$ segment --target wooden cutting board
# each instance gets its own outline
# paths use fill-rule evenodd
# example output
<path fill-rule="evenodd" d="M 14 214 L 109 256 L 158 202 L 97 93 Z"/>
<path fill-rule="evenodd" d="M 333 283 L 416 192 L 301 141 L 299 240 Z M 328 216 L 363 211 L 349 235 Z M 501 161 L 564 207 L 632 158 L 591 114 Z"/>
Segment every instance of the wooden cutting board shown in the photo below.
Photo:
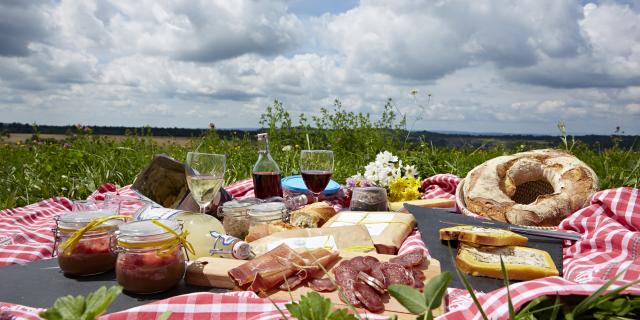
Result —
<path fill-rule="evenodd" d="M 185 280 L 188 284 L 202 286 L 208 286 L 221 288 L 236 289 L 232 281 L 227 275 L 227 271 L 242 264 L 246 261 L 230 259 L 205 257 L 199 259 L 188 267 Z M 415 315 L 411 315 L 396 299 L 386 294 L 382 297 L 385 305 L 385 315 L 397 315 L 399 319 L 415 319 Z M 268 294 L 272 299 L 281 299 L 290 300 L 292 295 L 294 300 L 298 300 L 303 295 L 314 290 L 302 285 L 291 292 L 291 297 L 288 291 L 274 291 Z M 419 268 L 424 274 L 427 280 L 432 278 L 440 273 L 440 264 L 438 260 L 430 259 L 428 265 L 426 263 Z M 336 308 L 348 308 L 340 299 L 338 291 L 333 292 L 320 292 L 320 294 L 330 299 Z M 396 256 L 371 253 L 365 255 L 370 255 L 375 257 L 382 262 L 387 261 Z M 356 256 L 364 255 L 363 253 L 347 252 L 340 252 L 341 259 L 349 259 Z M 442 308 L 434 311 L 434 315 L 438 315 L 442 314 Z M 329 268 L 329 271 L 339 264 L 340 259 Z M 364 309 L 359 309 L 359 312 L 369 312 Z"/>

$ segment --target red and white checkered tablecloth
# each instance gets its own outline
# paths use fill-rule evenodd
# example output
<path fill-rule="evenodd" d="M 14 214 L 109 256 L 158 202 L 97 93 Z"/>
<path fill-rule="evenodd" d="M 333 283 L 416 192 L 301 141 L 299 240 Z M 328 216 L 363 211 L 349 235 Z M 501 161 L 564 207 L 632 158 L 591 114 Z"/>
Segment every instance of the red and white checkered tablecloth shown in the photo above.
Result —
<path fill-rule="evenodd" d="M 623 284 L 624 280 L 637 279 L 640 275 L 640 261 L 638 257 L 638 244 L 640 240 L 640 201 L 637 189 L 619 188 L 599 192 L 593 198 L 590 206 L 577 212 L 568 218 L 560 225 L 560 229 L 576 231 L 582 233 L 584 239 L 564 248 L 564 278 L 552 277 L 513 284 L 510 289 L 514 304 L 517 308 L 530 300 L 545 294 L 580 295 L 590 294 L 611 277 L 622 270 L 626 270 L 617 285 Z M 132 319 L 156 317 L 169 309 L 173 314 L 172 318 L 213 319 L 275 319 L 281 316 L 269 299 L 261 299 L 247 292 L 223 294 L 199 293 L 174 297 L 135 308 L 103 316 L 102 319 Z M 33 220 L 48 219 L 54 215 L 68 210 L 70 202 L 66 199 L 56 198 L 22 208 L 0 211 L 1 239 L 14 239 L 17 231 L 26 226 L 10 228 L 12 224 L 10 214 L 30 216 L 34 218 L 24 220 L 36 225 Z M 449 295 L 448 304 L 453 310 L 438 319 L 479 319 L 480 315 L 475 306 L 469 303 L 470 299 L 459 291 L 451 291 Z M 480 295 L 479 299 L 490 318 L 501 319 L 507 317 L 506 292 L 504 288 Z M 439 197 L 446 196 L 448 190 L 455 190 L 458 179 L 450 175 L 425 179 L 426 189 Z M 0 302 L 0 316 L 3 312 L 29 319 L 37 319 L 37 309 Z M 10 247 L 1 242 L 0 250 L 0 261 L 5 264 L 36 260 L 47 255 L 46 251 L 9 262 L 13 253 L 7 256 Z M 418 232 L 414 232 L 401 247 L 400 254 L 416 247 L 424 247 Z M 30 240 L 40 244 L 45 243 L 43 237 L 31 236 Z M 640 286 L 633 286 L 626 293 L 640 294 Z M 225 308 L 221 309 L 213 306 L 222 302 Z M 106 192 L 99 192 L 93 195 L 99 197 Z M 117 192 L 127 193 L 127 189 L 121 189 Z"/>
<path fill-rule="evenodd" d="M 0 266 L 24 263 L 51 257 L 53 249 L 53 236 L 52 229 L 55 225 L 53 217 L 71 211 L 72 201 L 61 197 L 56 197 L 20 208 L 0 210 Z M 152 315 L 159 316 L 162 312 L 169 310 L 182 315 L 193 313 L 193 318 L 215 318 L 228 319 L 249 318 L 274 309 L 268 309 L 274 306 L 269 300 L 258 298 L 251 293 L 241 294 L 228 294 L 222 295 L 207 293 L 198 293 L 189 295 L 176 297 L 114 314 L 115 319 L 133 319 L 142 316 L 146 317 Z M 109 195 L 117 195 L 122 199 L 120 211 L 126 213 L 133 214 L 143 203 L 135 200 L 138 195 L 127 186 L 118 189 L 112 184 L 107 183 L 99 187 L 88 199 L 96 201 L 103 201 Z M 7 314 L 28 319 L 38 319 L 37 314 L 41 309 L 0 302 L 0 316 Z M 253 196 L 253 187 L 251 179 L 246 179 L 224 188 L 233 196 L 240 198 Z M 413 232 L 401 247 L 399 252 L 406 252 L 418 248 L 426 249 L 418 232 Z M 195 306 L 216 303 L 224 301 L 226 309 L 204 308 Z M 342 202 L 335 200 L 329 202 L 339 211 L 342 207 Z M 193 306 L 190 301 L 196 301 Z M 253 295 L 248 298 L 246 294 Z"/>

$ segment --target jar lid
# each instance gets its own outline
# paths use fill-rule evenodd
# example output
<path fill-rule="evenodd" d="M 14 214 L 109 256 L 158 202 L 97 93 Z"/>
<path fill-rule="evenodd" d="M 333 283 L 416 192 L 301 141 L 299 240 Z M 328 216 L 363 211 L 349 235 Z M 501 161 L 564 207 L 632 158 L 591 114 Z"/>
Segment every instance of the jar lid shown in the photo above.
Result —
<path fill-rule="evenodd" d="M 222 208 L 225 209 L 234 209 L 247 208 L 260 203 L 263 202 L 259 199 L 255 198 L 249 198 L 247 199 L 240 200 L 234 199 L 226 202 L 222 204 Z"/>
<path fill-rule="evenodd" d="M 135 221 L 123 224 L 118 229 L 118 238 L 127 242 L 146 242 L 151 240 L 156 241 L 174 238 L 176 236 L 158 225 L 152 222 L 152 220 L 144 220 L 140 221 Z M 181 233 L 181 224 L 177 221 L 163 219 L 155 220 L 179 234 Z M 147 239 L 152 238 L 154 239 Z"/>
<path fill-rule="evenodd" d="M 301 192 L 305 193 L 309 191 L 304 182 L 301 175 L 292 175 L 294 176 L 289 176 L 282 179 L 282 187 L 295 192 Z M 340 190 L 340 186 L 335 180 L 330 180 L 327 186 L 321 194 L 327 195 L 334 194 Z"/>
<path fill-rule="evenodd" d="M 105 218 L 113 215 L 113 212 L 107 211 L 97 210 L 99 211 L 86 211 L 66 213 L 61 215 L 56 218 L 59 228 L 75 230 L 81 229 L 93 220 Z M 108 227 L 114 227 L 123 223 L 122 219 L 110 219 L 101 224 L 101 226 Z"/>
<path fill-rule="evenodd" d="M 253 206 L 249 209 L 248 215 L 253 216 L 260 216 L 273 214 L 274 212 L 279 213 L 284 213 L 287 209 L 284 203 L 278 202 L 271 202 L 269 203 L 258 204 Z"/>

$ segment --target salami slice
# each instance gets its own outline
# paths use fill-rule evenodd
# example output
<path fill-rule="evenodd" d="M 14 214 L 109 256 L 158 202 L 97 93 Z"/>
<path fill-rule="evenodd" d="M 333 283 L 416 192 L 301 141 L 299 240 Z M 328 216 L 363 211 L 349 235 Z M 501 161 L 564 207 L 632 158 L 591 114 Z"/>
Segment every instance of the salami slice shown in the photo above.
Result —
<path fill-rule="evenodd" d="M 343 266 L 341 265 L 333 269 L 334 276 L 336 280 L 336 282 L 340 285 L 346 284 L 349 279 L 353 281 L 357 279 L 357 274 L 359 273 L 348 265 Z"/>
<path fill-rule="evenodd" d="M 421 265 L 426 259 L 425 252 L 421 249 L 415 249 L 415 250 L 399 256 L 393 258 L 389 260 L 389 262 L 398 264 L 402 266 L 407 268 Z"/>
<path fill-rule="evenodd" d="M 308 286 L 315 291 L 322 292 L 331 292 L 336 290 L 337 286 L 328 278 L 324 278 L 320 279 L 312 279 L 308 282 Z"/>
<path fill-rule="evenodd" d="M 358 280 L 359 280 L 365 283 L 374 289 L 381 294 L 384 294 L 386 290 L 385 289 L 385 285 L 381 282 L 379 281 L 375 278 L 361 271 L 358 275 Z"/>
<path fill-rule="evenodd" d="M 380 261 L 376 258 L 372 256 L 364 256 L 363 258 L 363 262 L 368 265 L 371 270 L 375 265 L 376 265 L 380 263 Z"/>
<path fill-rule="evenodd" d="M 355 286 L 356 281 L 351 279 L 347 279 L 344 283 L 339 283 L 341 290 L 340 298 L 343 302 L 348 303 L 356 307 L 361 307 L 362 303 L 357 298 L 355 293 L 355 289 L 354 284 Z"/>
<path fill-rule="evenodd" d="M 358 282 L 354 284 L 355 297 L 364 305 L 364 307 L 368 310 L 375 313 L 380 313 L 384 311 L 384 305 L 381 296 L 377 293 L 369 286 L 361 282 Z"/>
<path fill-rule="evenodd" d="M 413 286 L 414 280 L 412 272 L 406 269 L 401 265 L 395 263 L 385 262 L 380 265 L 381 270 L 385 277 L 387 287 L 393 284 L 402 284 L 410 286 Z"/>
<path fill-rule="evenodd" d="M 367 273 L 371 271 L 371 266 L 365 262 L 365 258 L 362 256 L 352 258 L 349 262 L 349 266 L 350 266 L 358 272 L 365 272 Z"/>
<path fill-rule="evenodd" d="M 386 277 L 382 270 L 382 265 L 383 264 L 379 263 L 372 267 L 371 276 L 377 280 L 379 281 L 379 283 L 383 284 L 383 289 L 386 289 L 388 286 L 387 282 Z"/>

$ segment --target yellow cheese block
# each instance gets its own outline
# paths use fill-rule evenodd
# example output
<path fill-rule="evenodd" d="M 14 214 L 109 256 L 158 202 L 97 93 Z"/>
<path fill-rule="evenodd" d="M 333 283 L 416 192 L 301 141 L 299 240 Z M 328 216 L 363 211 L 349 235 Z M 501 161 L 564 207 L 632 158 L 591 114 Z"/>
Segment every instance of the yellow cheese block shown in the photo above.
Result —
<path fill-rule="evenodd" d="M 515 246 L 499 247 L 475 247 L 461 244 L 456 259 L 457 265 L 461 271 L 476 276 L 484 276 L 494 278 L 502 279 L 503 277 L 500 261 L 501 256 L 510 280 L 530 280 L 550 276 L 557 276 L 559 273 L 549 253 L 545 251 L 526 247 Z"/>
<path fill-rule="evenodd" d="M 404 204 L 406 203 L 417 206 L 429 208 L 449 208 L 455 206 L 455 199 L 423 199 L 419 200 L 415 200 L 398 202 L 389 202 L 389 211 L 405 212 L 404 208 Z"/>

